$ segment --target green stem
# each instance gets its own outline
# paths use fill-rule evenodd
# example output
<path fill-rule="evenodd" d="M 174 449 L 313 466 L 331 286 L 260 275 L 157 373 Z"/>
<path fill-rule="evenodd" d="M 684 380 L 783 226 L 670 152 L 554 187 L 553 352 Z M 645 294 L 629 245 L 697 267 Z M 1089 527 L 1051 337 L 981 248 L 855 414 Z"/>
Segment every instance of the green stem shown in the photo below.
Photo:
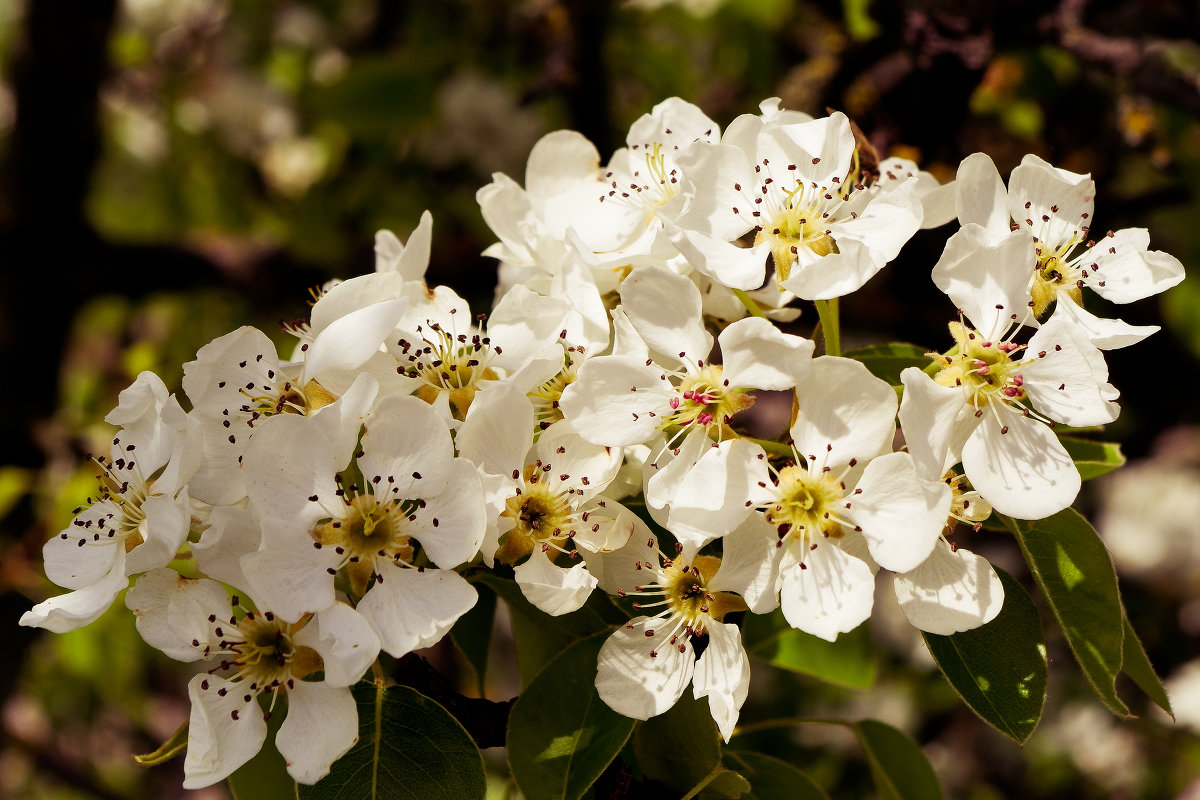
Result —
<path fill-rule="evenodd" d="M 751 315 L 759 318 L 768 319 L 765 314 L 753 299 L 749 295 L 746 291 L 738 289 L 732 289 L 733 293 L 743 304 L 747 309 Z"/>
<path fill-rule="evenodd" d="M 686 794 L 680 800 L 692 800 L 721 774 L 726 771 L 719 763 L 716 767 Z"/>
<path fill-rule="evenodd" d="M 841 356 L 838 298 L 834 298 L 830 300 L 818 300 L 814 301 L 819 316 L 825 348 L 825 354 L 832 356 Z"/>

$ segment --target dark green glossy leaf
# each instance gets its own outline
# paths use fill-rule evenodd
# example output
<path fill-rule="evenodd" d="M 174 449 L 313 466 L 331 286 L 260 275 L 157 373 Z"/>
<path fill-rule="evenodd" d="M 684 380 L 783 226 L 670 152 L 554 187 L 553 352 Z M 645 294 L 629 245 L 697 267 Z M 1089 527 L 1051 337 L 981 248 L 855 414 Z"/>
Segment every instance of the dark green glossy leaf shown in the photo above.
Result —
<path fill-rule="evenodd" d="M 489 650 L 497 602 L 496 594 L 488 586 L 478 583 L 474 586 L 478 593 L 478 601 L 469 611 L 457 620 L 450 632 L 451 639 L 463 654 L 474 671 L 477 691 L 483 697 Z"/>
<path fill-rule="evenodd" d="M 647 721 L 638 727 L 633 738 L 633 749 L 645 777 L 661 782 L 682 795 L 696 786 L 721 765 L 721 738 L 708 706 L 707 698 L 696 700 L 690 691 L 686 691 L 670 710 Z"/>
<path fill-rule="evenodd" d="M 895 386 L 901 384 L 900 374 L 905 368 L 912 367 L 923 369 L 931 362 L 926 355 L 927 349 L 911 344 L 895 343 L 868 346 L 847 352 L 842 355 L 863 363 L 873 375 Z"/>
<path fill-rule="evenodd" d="M 1124 631 L 1123 612 L 1114 569 L 1107 549 L 1094 528 L 1074 508 L 1068 508 L 1048 518 L 1036 521 L 1016 521 L 1015 534 L 1032 573 L 1085 675 L 1098 696 L 1117 715 L 1128 718 L 1130 712 L 1115 691 L 1115 678 L 1121 668 Z"/>
<path fill-rule="evenodd" d="M 1060 440 L 1075 463 L 1083 480 L 1089 480 L 1112 471 L 1124 465 L 1126 461 L 1118 443 L 1101 442 L 1060 435 Z"/>
<path fill-rule="evenodd" d="M 462 725 L 437 703 L 408 686 L 392 686 L 385 690 L 372 683 L 361 682 L 352 688 L 359 712 L 359 742 L 334 764 L 330 774 L 314 786 L 298 786 L 297 797 L 301 800 L 482 800 L 486 794 L 486 781 L 481 754 Z"/>
<path fill-rule="evenodd" d="M 1047 665 L 1042 628 L 1036 607 L 1026 591 L 1004 571 L 996 569 L 1004 587 L 1004 604 L 998 616 L 982 627 L 947 636 L 923 633 L 927 646 L 948 681 L 968 706 L 987 723 L 1018 743 L 1023 744 L 1036 728 L 1042 712 L 1046 695 Z"/>
<path fill-rule="evenodd" d="M 750 782 L 751 792 L 745 796 L 746 800 L 829 800 L 827 793 L 799 769 L 780 759 L 750 751 L 727 750 L 724 759 L 726 766 L 737 770 Z"/>
<path fill-rule="evenodd" d="M 866 626 L 861 626 L 831 642 L 790 627 L 777 610 L 769 615 L 749 615 L 745 623 L 744 634 L 747 651 L 781 668 L 811 676 L 836 685 L 857 689 L 869 688 L 874 683 L 876 667 Z"/>
<path fill-rule="evenodd" d="M 881 800 L 940 800 L 943 796 L 938 779 L 931 765 L 917 744 L 900 731 L 883 723 L 873 720 L 864 720 L 851 726 L 860 742 L 880 796 Z"/>
<path fill-rule="evenodd" d="M 1124 623 L 1123 658 L 1122 671 L 1159 707 L 1174 718 L 1172 707 L 1164 686 L 1154 669 L 1139 638 L 1129 622 L 1126 615 Z"/>
<path fill-rule="evenodd" d="M 580 797 L 620 752 L 633 730 L 635 722 L 611 710 L 598 696 L 595 689 L 596 659 L 607 633 L 602 633 L 573 644 L 547 665 L 529 685 L 513 705 L 508 721 L 507 742 L 508 760 L 513 778 L 526 798 L 572 800 Z"/>

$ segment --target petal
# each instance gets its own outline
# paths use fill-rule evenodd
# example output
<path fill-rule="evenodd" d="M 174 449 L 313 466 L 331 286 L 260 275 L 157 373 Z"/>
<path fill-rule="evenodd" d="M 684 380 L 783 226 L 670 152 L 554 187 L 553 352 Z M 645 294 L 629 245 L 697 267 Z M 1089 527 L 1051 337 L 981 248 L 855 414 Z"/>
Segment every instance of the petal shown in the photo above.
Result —
<path fill-rule="evenodd" d="M 236 507 L 219 507 L 213 509 L 210 518 L 210 527 L 201 535 L 200 540 L 190 546 L 190 550 L 202 572 L 210 578 L 235 587 L 249 588 L 250 584 L 241 568 L 241 558 L 259 550 L 261 545 L 262 533 L 257 520 L 248 509 Z"/>
<path fill-rule="evenodd" d="M 312 539 L 303 532 L 279 530 L 268 524 L 264 530 L 262 550 L 241 557 L 240 567 L 248 583 L 246 587 L 257 601 L 286 621 L 296 622 L 306 614 L 324 610 L 335 603 L 334 579 L 329 570 L 338 568 L 341 558 L 332 547 L 314 548 Z"/>
<path fill-rule="evenodd" d="M 975 153 L 961 161 L 956 177 L 955 205 L 959 222 L 964 226 L 971 224 L 979 225 L 993 242 L 1009 234 L 1009 213 L 1007 205 L 1008 195 L 1000 175 L 990 157 L 982 153 Z"/>
<path fill-rule="evenodd" d="M 696 270 L 720 284 L 733 289 L 748 290 L 756 289 L 762 285 L 766 274 L 766 260 L 770 252 L 770 244 L 765 242 L 752 247 L 740 247 L 724 239 L 701 232 L 670 225 L 666 228 L 669 239 L 679 252 Z"/>
<path fill-rule="evenodd" d="M 163 495 L 151 496 L 140 505 L 146 519 L 138 528 L 145 540 L 129 552 L 126 568 L 127 574 L 135 574 L 166 565 L 172 561 L 187 538 L 191 522 L 190 503 L 186 488 L 175 498 Z"/>
<path fill-rule="evenodd" d="M 995 617 L 1002 608 L 1004 594 L 1003 585 L 987 560 L 961 548 L 954 551 L 940 540 L 928 559 L 912 571 L 896 576 L 894 583 L 900 606 L 909 622 L 921 630 L 938 635 L 949 635 L 981 626 Z"/>
<path fill-rule="evenodd" d="M 748 500 L 763 472 L 763 452 L 758 445 L 743 439 L 722 442 L 716 447 L 709 446 L 686 474 L 671 498 L 667 526 L 681 543 L 699 548 L 713 539 L 726 535 L 739 526 L 751 512 Z M 676 459 L 671 466 L 684 460 Z"/>
<path fill-rule="evenodd" d="M 223 588 L 213 580 L 185 578 L 172 569 L 160 568 L 145 573 L 126 594 L 125 604 L 136 616 L 136 626 L 144 641 L 175 659 L 186 662 L 196 661 L 207 656 L 209 645 L 218 646 L 208 622 L 210 615 L 227 618 L 230 608 L 229 597 Z"/>
<path fill-rule="evenodd" d="M 624 311 L 639 334 L 650 348 L 675 362 L 695 362 L 706 359 L 714 341 L 704 326 L 702 319 L 702 299 L 695 285 L 687 278 L 664 268 L 656 267 L 640 267 L 632 272 L 621 284 L 620 295 Z"/>
<path fill-rule="evenodd" d="M 780 604 L 786 619 L 791 626 L 829 641 L 835 641 L 838 634 L 852 630 L 869 617 L 873 606 L 874 576 L 867 564 L 828 542 L 820 542 L 816 548 L 805 553 L 805 561 L 798 563 L 793 552 L 797 546 L 789 547 L 780 566 L 781 586 Z"/>
<path fill-rule="evenodd" d="M 1103 353 L 1088 340 L 1086 333 L 1066 314 L 1057 312 L 1029 339 L 1028 352 L 1038 357 L 1030 359 L 1022 371 L 1025 389 L 1038 411 L 1055 420 L 1069 425 L 1080 426 L 1104 424 L 1116 418 L 1120 407 L 1111 401 L 1117 392 L 1108 382 L 1108 369 Z"/>
<path fill-rule="evenodd" d="M 515 577 L 526 599 L 546 613 L 556 617 L 577 610 L 586 602 L 597 582 L 588 570 L 586 563 L 577 563 L 568 568 L 556 566 L 540 548 L 535 548 L 529 558 L 514 570 Z"/>
<path fill-rule="evenodd" d="M 590 359 L 583 364 L 576 380 L 566 387 L 560 401 L 560 409 L 581 437 L 597 444 L 616 446 L 639 444 L 651 438 L 659 423 L 659 417 L 650 413 L 666 407 L 674 391 L 669 382 L 660 378 L 663 374 L 660 369 L 645 366 L 644 362 L 628 357 L 608 356 Z"/>
<path fill-rule="evenodd" d="M 1052 430 L 1044 424 L 1012 412 L 1003 412 L 1001 420 L 986 415 L 964 446 L 962 456 L 963 469 L 975 490 L 1000 513 L 1021 519 L 1032 520 L 1045 518 L 1071 505 L 1081 486 L 1080 475 L 1071 458 Z"/>
<path fill-rule="evenodd" d="M 711 713 L 724 740 L 728 742 L 736 725 L 741 707 L 747 697 L 750 677 L 749 660 L 741 642 L 740 629 L 735 625 L 711 621 L 706 623 L 705 629 L 708 636 L 708 645 L 696 664 L 693 679 L 693 692 L 696 699 L 708 696 Z"/>
<path fill-rule="evenodd" d="M 184 764 L 185 778 L 183 785 L 186 789 L 202 788 L 223 780 L 258 753 L 266 737 L 267 727 L 255 696 L 251 693 L 248 700 L 244 685 L 213 676 L 197 675 L 192 678 L 188 686 L 191 708 L 188 735 L 188 746 Z"/>
<path fill-rule="evenodd" d="M 295 637 L 296 644 L 311 648 L 321 656 L 323 664 L 324 684 L 331 687 L 347 687 L 357 682 L 376 659 L 380 648 L 379 639 L 365 619 L 354 609 L 343 603 L 336 604 L 316 614 L 309 624 L 300 630 Z"/>
<path fill-rule="evenodd" d="M 796 388 L 798 412 L 790 430 L 797 450 L 802 456 L 811 456 L 822 465 L 843 465 L 854 459 L 863 461 L 890 449 L 895 430 L 897 402 L 895 392 L 887 383 L 872 375 L 862 363 L 846 358 L 824 356 L 814 359 L 805 380 Z"/>
<path fill-rule="evenodd" d="M 457 573 L 441 570 L 402 568 L 380 559 L 377 563 L 377 580 L 356 608 L 367 620 L 380 638 L 382 649 L 398 658 L 414 650 L 433 645 L 443 637 L 460 617 L 474 606 L 478 598 L 476 590 Z"/>
<path fill-rule="evenodd" d="M 295 681 L 288 692 L 288 707 L 287 716 L 276 735 L 276 747 L 284 757 L 289 775 L 301 784 L 313 784 L 328 774 L 333 763 L 352 748 L 358 741 L 359 724 L 357 706 L 349 688 L 332 686 L 319 682 Z"/>
<path fill-rule="evenodd" d="M 1135 344 L 1145 339 L 1161 329 L 1158 325 L 1142 326 L 1131 325 L 1119 319 L 1111 319 L 1096 317 L 1074 302 L 1060 299 L 1055 313 L 1062 313 L 1080 328 L 1091 343 L 1097 348 L 1103 350 L 1117 349 Z"/>
<path fill-rule="evenodd" d="M 978 423 L 960 388 L 942 386 L 914 366 L 901 371 L 901 379 L 905 389 L 900 405 L 899 418 L 909 453 L 914 457 L 918 470 L 925 478 L 940 479 L 947 469 L 960 460 L 961 448 Z"/>
<path fill-rule="evenodd" d="M 627 717 L 644 720 L 667 711 L 676 703 L 691 680 L 694 669 L 694 656 L 690 641 L 672 645 L 669 640 L 675 634 L 667 620 L 639 618 L 618 629 L 605 642 L 598 655 L 596 685 L 598 694 L 610 708 Z"/>
<path fill-rule="evenodd" d="M 956 305 L 979 331 L 994 337 L 1007 328 L 1014 313 L 1023 318 L 1026 314 L 1031 297 L 1029 289 L 1032 272 L 1031 265 L 1035 262 L 1034 241 L 1028 230 L 1012 231 L 1001 238 L 989 240 L 985 231 L 976 225 L 966 225 L 948 239 L 943 252 L 932 273 L 933 281 Z"/>
<path fill-rule="evenodd" d="M 432 214 L 427 210 L 422 213 L 417 227 L 412 232 L 406 244 L 401 244 L 398 238 L 389 231 L 384 230 L 378 231 L 375 238 L 376 272 L 392 271 L 397 273 L 406 281 L 423 280 L 430 259 L 432 230 Z"/>
<path fill-rule="evenodd" d="M 767 320 L 756 317 L 747 317 L 728 326 L 719 336 L 722 358 L 723 377 L 733 386 L 769 390 L 789 390 L 802 380 L 813 355 L 814 344 L 811 340 L 783 333 Z"/>
<path fill-rule="evenodd" d="M 783 551 L 777 545 L 779 541 L 775 528 L 767 522 L 762 514 L 754 513 L 736 529 L 722 539 L 722 558 L 719 571 L 709 584 L 710 590 L 734 592 L 741 595 L 754 613 L 760 614 L 769 612 L 778 606 L 778 564 Z"/>
<path fill-rule="evenodd" d="M 1054 167 L 1036 155 L 1028 154 L 1009 176 L 1009 212 L 1014 220 L 1030 228 L 1041 242 L 1056 248 L 1070 241 L 1084 242 L 1094 207 L 1095 186 L 1089 175 L 1075 173 Z"/>
<path fill-rule="evenodd" d="M 1148 251 L 1149 235 L 1147 229 L 1122 229 L 1099 243 L 1090 253 L 1096 261 L 1091 265 L 1090 276 L 1084 281 L 1096 292 L 1111 302 L 1127 303 L 1160 293 L 1182 281 L 1184 277 L 1184 267 L 1178 259 L 1162 251 Z"/>
<path fill-rule="evenodd" d="M 111 606 L 119 592 L 128 586 L 128 578 L 125 571 L 125 554 L 123 548 L 117 547 L 112 569 L 101 580 L 72 592 L 47 599 L 22 615 L 19 621 L 20 625 L 43 628 L 56 633 L 63 633 L 78 629 L 96 620 Z"/>
<path fill-rule="evenodd" d="M 855 489 L 862 491 L 853 498 L 852 515 L 867 541 L 872 558 L 882 567 L 898 572 L 909 571 L 926 559 L 938 540 L 949 514 L 952 492 L 947 483 L 934 479 L 924 479 L 918 476 L 913 458 L 906 453 L 892 453 L 874 459 L 868 464 Z"/>
<path fill-rule="evenodd" d="M 380 346 L 393 332 L 407 306 L 407 299 L 395 299 L 376 303 L 352 312 L 333 321 L 317 335 L 306 352 L 302 375 L 305 383 L 310 379 L 319 379 L 324 372 L 339 370 L 353 370 L 361 366 L 374 354 L 380 351 Z"/>

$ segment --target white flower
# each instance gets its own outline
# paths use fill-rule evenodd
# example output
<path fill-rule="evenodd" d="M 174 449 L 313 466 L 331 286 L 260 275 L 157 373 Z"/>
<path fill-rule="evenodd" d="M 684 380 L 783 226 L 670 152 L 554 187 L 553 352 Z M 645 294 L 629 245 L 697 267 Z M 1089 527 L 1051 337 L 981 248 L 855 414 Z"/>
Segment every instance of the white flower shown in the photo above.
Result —
<path fill-rule="evenodd" d="M 46 543 L 43 552 L 47 577 L 70 592 L 44 601 L 22 615 L 20 624 L 64 633 L 90 624 L 109 608 L 119 592 L 127 587 L 129 577 L 168 564 L 185 541 L 190 528 L 191 514 L 186 481 L 192 470 L 184 449 L 187 425 L 184 413 L 158 376 L 145 371 L 119 395 L 119 405 L 105 418 L 110 424 L 122 426 L 112 442 L 109 456 L 95 458 L 101 470 L 99 495 L 87 508 L 78 509 L 72 524 Z"/>
<path fill-rule="evenodd" d="M 547 613 L 558 616 L 579 609 L 597 584 L 584 562 L 571 563 L 584 550 L 594 552 L 610 551 L 624 546 L 634 531 L 646 531 L 645 525 L 619 503 L 601 494 L 615 477 L 622 461 L 621 450 L 591 443 L 581 438 L 566 421 L 558 421 L 542 430 L 534 442 L 534 408 L 518 388 L 495 384 L 482 392 L 455 440 L 463 457 L 477 464 L 486 475 L 498 478 L 487 483 L 496 525 L 496 547 L 485 546 L 484 555 L 515 567 L 515 579 L 528 600 Z"/>
<path fill-rule="evenodd" d="M 653 537 L 632 542 L 624 549 L 608 556 L 589 556 L 589 561 L 605 561 L 603 588 L 622 597 L 637 597 L 634 608 L 654 610 L 653 616 L 639 616 L 614 632 L 600 649 L 596 682 L 598 694 L 615 711 L 632 718 L 644 720 L 671 709 L 690 682 L 696 699 L 708 696 L 710 710 L 724 739 L 728 742 L 749 688 L 749 664 L 737 625 L 721 621 L 727 613 L 746 609 L 740 597 L 729 592 L 738 590 L 737 576 L 722 568 L 721 559 L 711 556 L 690 556 L 681 551 L 673 559 L 663 555 Z M 705 648 L 697 659 L 693 641 L 704 640 Z"/>
<path fill-rule="evenodd" d="M 925 475 L 939 475 L 961 459 L 965 473 L 974 488 L 1000 513 L 1024 519 L 1042 519 L 1072 504 L 1082 482 L 1073 461 L 1047 423 L 1055 421 L 1077 426 L 1101 424 L 1114 420 L 1118 412 L 1103 356 L 1072 321 L 1057 312 L 1033 334 L 1027 344 L 1016 344 L 1003 323 L 1004 303 L 988 309 L 984 303 L 974 304 L 983 310 L 967 312 L 992 316 L 996 323 L 989 333 L 956 321 L 949 325 L 957 346 L 954 355 L 936 357 L 941 366 L 933 378 L 913 366 L 903 371 L 904 394 L 899 416 L 909 449 Z"/>
<path fill-rule="evenodd" d="M 1149 233 L 1143 228 L 1110 231 L 1097 241 L 1090 240 L 1095 186 L 1090 177 L 1054 167 L 1035 155 L 1027 155 L 1011 174 L 1007 191 L 990 157 L 976 153 L 961 162 L 956 183 L 958 216 L 964 228 L 952 237 L 933 274 L 938 286 L 949 293 L 946 285 L 954 273 L 971 268 L 980 250 L 1007 247 L 1011 241 L 1019 242 L 1007 263 L 999 266 L 1022 278 L 1031 294 L 1033 314 L 1039 318 L 1055 303 L 1089 331 L 1089 337 L 1098 348 L 1110 349 L 1134 344 L 1157 330 L 1156 326 L 1135 327 L 1118 320 L 1097 318 L 1082 308 L 1082 289 L 1086 286 L 1110 302 L 1127 303 L 1162 292 L 1180 282 L 1185 274 L 1181 262 L 1164 251 L 1149 251 Z"/>
<path fill-rule="evenodd" d="M 712 432 L 720 439 L 720 430 L 740 411 L 752 404 L 747 388 L 782 389 L 792 386 L 812 353 L 811 341 L 783 334 L 765 320 L 750 317 L 731 324 L 719 337 L 726 366 L 705 363 L 714 340 L 703 326 L 700 295 L 691 280 L 659 267 L 642 267 L 634 271 L 622 285 L 623 314 L 631 324 L 623 354 L 591 358 L 580 368 L 578 378 L 563 391 L 560 405 L 564 415 L 584 439 L 613 447 L 647 442 L 657 431 L 679 425 L 680 429 Z M 620 326 L 616 346 L 622 347 Z"/>
<path fill-rule="evenodd" d="M 334 578 L 342 571 L 354 596 L 362 597 L 356 607 L 380 637 L 383 649 L 396 656 L 436 643 L 477 600 L 475 589 L 451 569 L 477 554 L 486 526 L 482 488 L 478 471 L 467 461 L 454 458 L 449 429 L 433 409 L 417 398 L 388 396 L 367 419 L 358 452 L 351 458 L 355 436 L 337 442 L 319 425 L 320 419 L 288 416 L 263 429 L 252 439 L 244 460 L 250 508 L 263 525 L 262 549 L 240 559 L 251 590 L 281 617 L 291 622 L 335 604 Z M 361 474 L 363 483 L 340 475 Z"/>
<path fill-rule="evenodd" d="M 776 551 L 771 558 L 776 579 L 751 586 L 744 595 L 751 608 L 759 612 L 773 606 L 777 595 L 785 617 L 792 626 L 830 641 L 857 626 L 871 614 L 874 588 L 873 563 L 901 572 L 914 568 L 927 558 L 939 537 L 950 501 L 950 488 L 943 483 L 922 478 L 909 454 L 890 452 L 896 406 L 894 390 L 854 360 L 826 356 L 814 360 L 806 379 L 796 387 L 798 415 L 790 430 L 798 460 L 776 471 L 761 460 L 756 462 L 759 473 L 756 487 L 749 499 L 773 529 L 745 541 L 761 552 L 763 535 L 774 538 Z"/>
<path fill-rule="evenodd" d="M 223 586 L 207 579 L 188 579 L 164 567 L 145 574 L 126 595 L 126 603 L 137 616 L 137 626 L 146 641 L 179 661 L 221 659 L 208 673 L 195 676 L 188 685 L 192 705 L 185 770 L 184 788 L 197 789 L 223 780 L 257 753 L 267 736 L 266 721 L 277 695 L 287 694 L 288 713 L 276 737 L 276 745 L 286 760 L 289 774 L 300 783 L 313 784 L 329 772 L 331 764 L 358 741 L 358 710 L 348 687 L 357 681 L 378 655 L 379 640 L 363 618 L 347 605 L 339 604 L 289 623 L 267 610 L 247 611 L 235 594 L 232 603 Z M 257 699 L 264 693 L 272 698 L 265 714 Z M 310 680 L 317 671 L 324 673 L 321 681 Z"/>
<path fill-rule="evenodd" d="M 878 192 L 849 184 L 855 141 L 847 117 L 837 112 L 829 117 L 796 124 L 771 124 L 756 116 L 744 115 L 729 125 L 720 145 L 694 149 L 680 160 L 692 187 L 692 205 L 672 232 L 672 241 L 695 268 L 730 288 L 755 289 L 763 283 L 767 256 L 771 254 L 780 287 L 809 300 L 837 298 L 859 288 L 895 256 L 921 224 L 922 212 L 913 183 Z M 754 247 L 741 248 L 736 241 L 751 231 L 755 233 Z"/>

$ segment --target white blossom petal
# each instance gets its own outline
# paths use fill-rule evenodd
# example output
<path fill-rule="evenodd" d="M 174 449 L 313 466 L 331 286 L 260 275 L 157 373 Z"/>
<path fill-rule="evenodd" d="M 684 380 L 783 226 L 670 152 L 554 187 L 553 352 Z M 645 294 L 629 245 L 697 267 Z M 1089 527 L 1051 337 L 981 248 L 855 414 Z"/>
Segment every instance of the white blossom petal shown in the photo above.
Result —
<path fill-rule="evenodd" d="M 288 692 L 288 712 L 275 738 L 276 747 L 285 759 L 288 774 L 300 784 L 313 784 L 328 774 L 333 763 L 352 748 L 358 741 L 359 722 L 357 707 L 353 696 L 348 688 L 329 685 L 323 682 L 295 681 Z"/>
<path fill-rule="evenodd" d="M 741 641 L 740 629 L 735 625 L 713 621 L 706 624 L 709 644 L 696 663 L 693 678 L 693 692 L 696 699 L 708 696 L 711 713 L 724 740 L 728 742 L 736 725 L 742 705 L 747 697 L 750 677 L 749 660 Z"/>
<path fill-rule="evenodd" d="M 817 547 L 804 553 L 803 570 L 798 562 L 795 546 L 787 548 L 780 566 L 780 604 L 786 619 L 791 626 L 829 641 L 835 641 L 838 634 L 851 631 L 869 617 L 873 605 L 874 575 L 867 564 L 828 542 L 820 542 Z"/>
<path fill-rule="evenodd" d="M 964 446 L 962 454 L 963 469 L 975 490 L 1000 513 L 1021 519 L 1032 520 L 1045 518 L 1071 505 L 1081 486 L 1080 475 L 1071 458 L 1055 434 L 1048 426 L 1014 412 L 1004 411 L 1000 420 L 986 415 Z"/>
<path fill-rule="evenodd" d="M 909 622 L 920 630 L 939 635 L 949 635 L 978 627 L 992 620 L 1001 610 L 1004 597 L 1003 584 L 987 560 L 961 548 L 954 551 L 944 542 L 939 541 L 929 558 L 915 569 L 895 577 L 894 586 L 902 610 Z"/>
<path fill-rule="evenodd" d="M 433 645 L 443 637 L 460 617 L 474 606 L 478 598 L 476 590 L 457 573 L 445 570 L 420 570 L 399 567 L 381 559 L 376 560 L 378 579 L 360 602 L 357 609 L 367 620 L 380 638 L 382 649 L 398 658 L 414 650 Z"/>
<path fill-rule="evenodd" d="M 568 568 L 555 565 L 540 548 L 535 547 L 528 560 L 515 568 L 514 574 L 521 591 L 529 601 L 547 614 L 557 616 L 577 610 L 586 602 L 597 582 L 588 570 L 586 563 L 577 563 Z"/>
<path fill-rule="evenodd" d="M 949 513 L 952 496 L 951 488 L 941 480 L 920 478 L 912 457 L 906 453 L 890 453 L 870 461 L 856 487 L 861 493 L 854 496 L 852 516 L 867 540 L 872 558 L 882 567 L 898 572 L 909 571 L 926 559 L 938 540 Z"/>

